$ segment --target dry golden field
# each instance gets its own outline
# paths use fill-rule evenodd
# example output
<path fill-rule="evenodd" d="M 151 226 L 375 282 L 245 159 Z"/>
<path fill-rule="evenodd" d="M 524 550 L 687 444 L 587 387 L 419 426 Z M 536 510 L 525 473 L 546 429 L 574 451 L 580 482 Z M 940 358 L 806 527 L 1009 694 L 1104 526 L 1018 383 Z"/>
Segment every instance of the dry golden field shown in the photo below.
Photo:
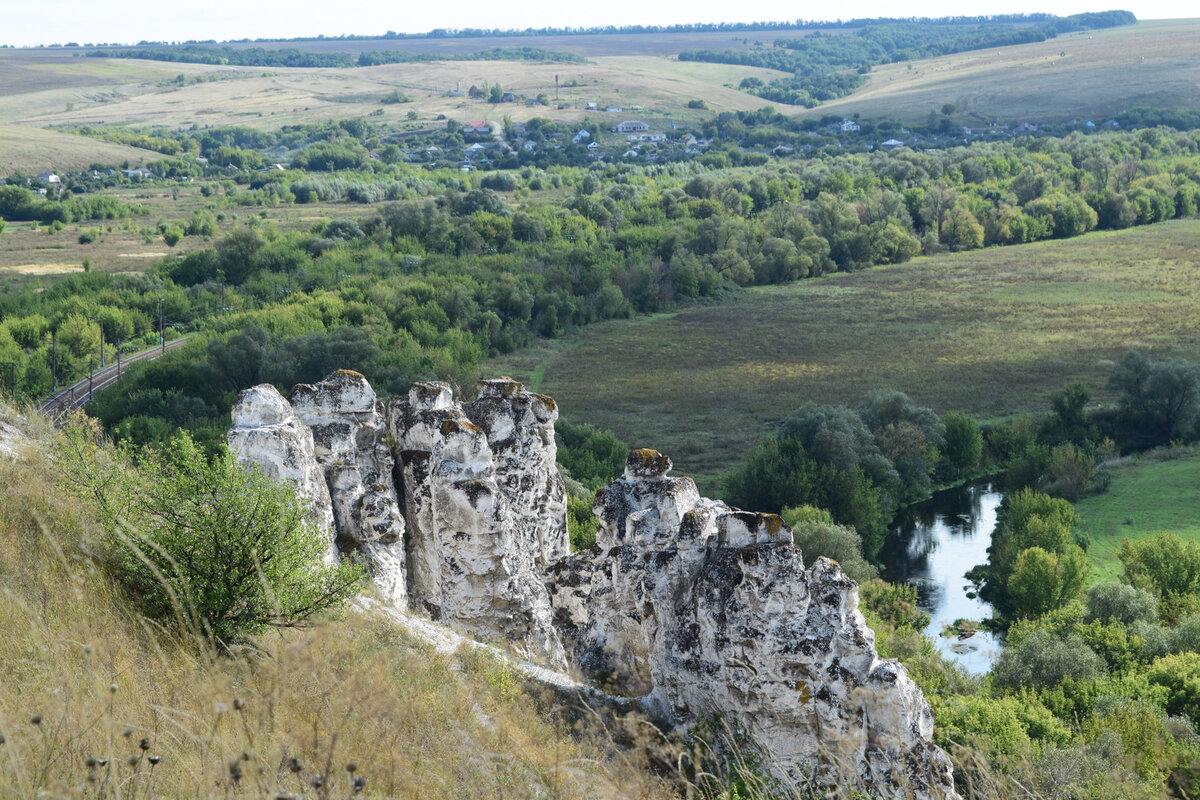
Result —
<path fill-rule="evenodd" d="M 981 121 L 1002 120 L 1055 121 L 1106 118 L 1132 107 L 1193 108 L 1200 104 L 1200 19 L 1148 21 L 1132 26 L 1070 34 L 1040 43 L 975 51 L 912 62 L 886 65 L 874 69 L 867 84 L 854 94 L 803 113 L 811 115 L 837 114 L 892 117 L 918 123 L 948 102 L 957 106 L 957 115 Z"/>

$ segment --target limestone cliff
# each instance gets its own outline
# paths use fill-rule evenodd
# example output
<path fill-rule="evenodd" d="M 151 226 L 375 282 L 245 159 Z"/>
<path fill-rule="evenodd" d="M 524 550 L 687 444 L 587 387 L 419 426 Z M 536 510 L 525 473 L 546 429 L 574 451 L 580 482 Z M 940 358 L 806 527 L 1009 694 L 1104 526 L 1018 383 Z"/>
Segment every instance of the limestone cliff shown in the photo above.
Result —
<path fill-rule="evenodd" d="M 317 384 L 297 386 L 286 401 L 271 387 L 257 386 L 238 396 L 229 446 L 276 477 L 293 482 L 314 505 L 314 516 L 330 533 L 331 553 L 353 553 L 368 560 L 388 602 L 401 609 L 407 605 L 474 637 L 511 646 L 521 654 L 558 667 L 568 663 L 607 691 L 640 698 L 643 706 L 667 725 L 686 725 L 703 715 L 718 713 L 749 734 L 764 754 L 764 763 L 785 783 L 834 787 L 858 782 L 880 798 L 955 798 L 949 760 L 932 742 L 933 717 L 920 691 L 897 662 L 880 660 L 858 607 L 857 587 L 831 560 L 817 559 L 807 567 L 778 516 L 744 512 L 701 496 L 691 478 L 672 477 L 670 459 L 652 450 L 632 451 L 623 477 L 598 492 L 594 506 L 600 522 L 596 545 L 587 552 L 568 554 L 565 490 L 556 468 L 555 403 L 508 379 L 481 382 L 475 402 L 460 404 L 445 383 L 421 382 L 390 402 L 386 412 L 361 374 L 342 371 Z"/>

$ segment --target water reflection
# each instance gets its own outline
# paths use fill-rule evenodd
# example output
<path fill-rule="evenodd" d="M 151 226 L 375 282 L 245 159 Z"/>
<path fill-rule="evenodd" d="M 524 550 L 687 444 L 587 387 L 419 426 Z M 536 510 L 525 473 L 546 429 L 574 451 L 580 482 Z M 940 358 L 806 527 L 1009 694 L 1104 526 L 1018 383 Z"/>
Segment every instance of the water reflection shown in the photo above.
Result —
<path fill-rule="evenodd" d="M 979 621 L 991 616 L 991 605 L 968 594 L 974 589 L 963 575 L 975 565 L 984 563 L 1002 494 L 991 483 L 941 491 L 928 501 L 903 512 L 893 526 L 884 549 L 885 577 L 892 582 L 907 582 L 917 586 L 920 607 L 930 614 L 931 622 L 926 631 L 946 656 L 974 673 L 987 672 L 1002 645 L 993 633 L 982 631 L 966 636 L 941 636 L 946 627 L 960 619 Z"/>

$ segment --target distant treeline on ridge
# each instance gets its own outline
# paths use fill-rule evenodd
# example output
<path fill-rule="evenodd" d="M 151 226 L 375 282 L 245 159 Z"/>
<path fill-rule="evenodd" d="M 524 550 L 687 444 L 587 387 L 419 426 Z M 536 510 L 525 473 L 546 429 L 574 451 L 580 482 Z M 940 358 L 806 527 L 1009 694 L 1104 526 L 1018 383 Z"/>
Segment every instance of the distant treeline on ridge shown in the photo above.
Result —
<path fill-rule="evenodd" d="M 517 60 L 583 63 L 587 60 L 577 55 L 532 47 L 497 48 L 466 53 L 417 53 L 398 51 L 365 51 L 360 54 L 305 52 L 292 48 L 279 49 L 217 47 L 198 45 L 184 45 L 171 47 L 154 46 L 111 50 L 93 50 L 86 54 L 92 57 L 144 59 L 173 62 L 262 67 L 329 67 L 342 68 L 400 63 L 436 61 Z"/>

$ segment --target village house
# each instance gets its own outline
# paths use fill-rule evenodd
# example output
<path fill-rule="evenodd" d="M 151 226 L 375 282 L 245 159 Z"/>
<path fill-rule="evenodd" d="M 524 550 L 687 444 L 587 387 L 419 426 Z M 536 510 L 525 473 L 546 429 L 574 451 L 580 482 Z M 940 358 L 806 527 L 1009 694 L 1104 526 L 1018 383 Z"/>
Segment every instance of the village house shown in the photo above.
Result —
<path fill-rule="evenodd" d="M 50 172 L 41 172 L 36 175 L 37 180 L 50 184 L 60 183 L 61 181 L 57 174 Z"/>
<path fill-rule="evenodd" d="M 589 131 L 585 129 L 581 129 L 572 136 L 572 142 L 577 144 L 592 137 Z"/>
<path fill-rule="evenodd" d="M 485 135 L 490 135 L 492 131 L 490 127 L 486 122 L 480 121 L 468 122 L 468 125 L 462 128 L 462 133 L 466 134 Z"/>
<path fill-rule="evenodd" d="M 613 128 L 614 132 L 623 133 L 635 133 L 648 131 L 650 126 L 646 122 L 635 120 L 628 120 L 620 123 Z"/>
<path fill-rule="evenodd" d="M 856 122 L 850 119 L 844 119 L 841 123 L 837 125 L 837 129 L 842 132 L 855 132 L 860 130 L 860 125 Z"/>
<path fill-rule="evenodd" d="M 657 142 L 666 141 L 667 137 L 665 133 L 651 132 L 641 132 L 627 135 L 627 140 L 631 142 Z"/>

